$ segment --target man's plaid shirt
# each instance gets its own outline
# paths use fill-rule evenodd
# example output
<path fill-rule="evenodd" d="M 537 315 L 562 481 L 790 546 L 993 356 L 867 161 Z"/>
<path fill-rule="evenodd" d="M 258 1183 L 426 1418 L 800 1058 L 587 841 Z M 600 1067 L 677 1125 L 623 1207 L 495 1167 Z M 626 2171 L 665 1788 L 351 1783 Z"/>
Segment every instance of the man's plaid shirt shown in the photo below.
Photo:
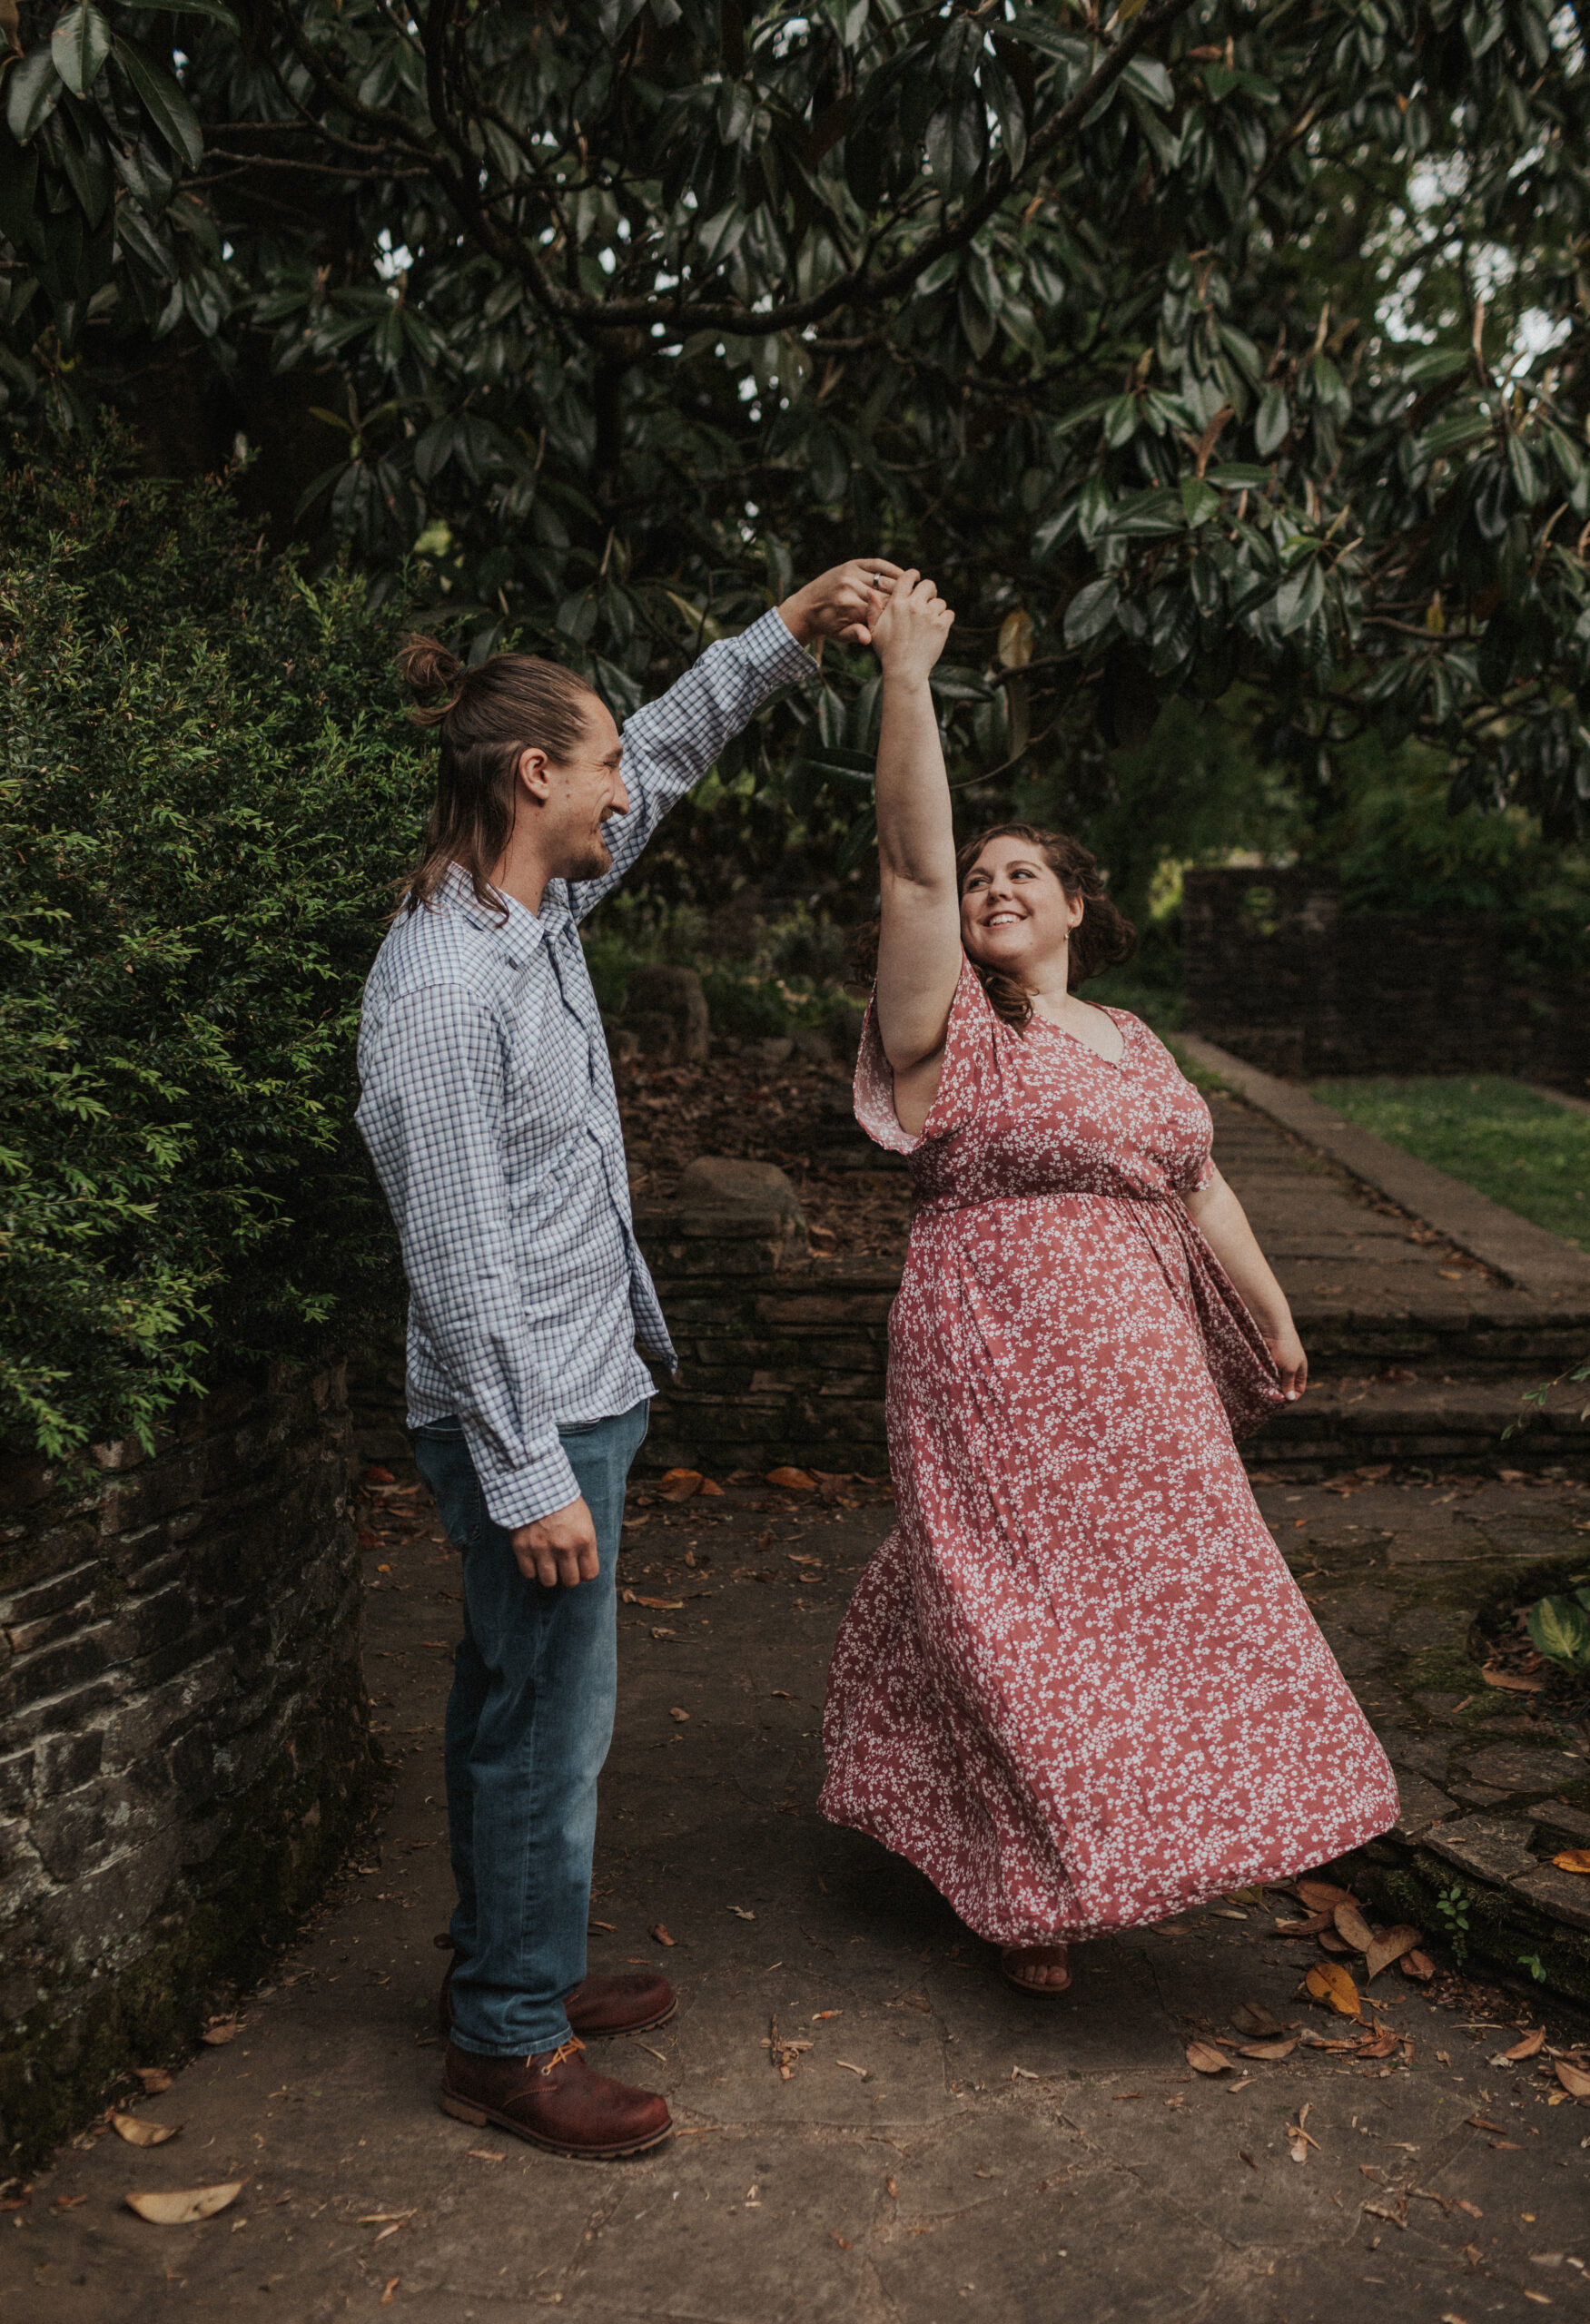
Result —
<path fill-rule="evenodd" d="M 635 862 L 665 813 L 692 787 L 773 692 L 813 675 L 815 665 L 774 611 L 737 638 L 713 645 L 667 695 L 637 711 L 622 730 L 622 773 L 632 808 L 605 827 L 613 866 L 599 881 L 548 883 L 538 915 L 505 898 L 506 919 L 479 907 L 459 872 L 432 908 L 404 914 L 387 934 L 366 986 L 360 1045 L 358 1121 L 399 1227 L 409 1285 L 408 1396 L 410 1426 L 458 1415 L 494 1521 L 510 1531 L 568 1504 L 579 1492 L 557 1429 L 623 1413 L 654 1390 L 636 1342 L 673 1369 L 675 1352 L 632 1224 L 621 1128 L 602 1025 L 578 927 Z"/>

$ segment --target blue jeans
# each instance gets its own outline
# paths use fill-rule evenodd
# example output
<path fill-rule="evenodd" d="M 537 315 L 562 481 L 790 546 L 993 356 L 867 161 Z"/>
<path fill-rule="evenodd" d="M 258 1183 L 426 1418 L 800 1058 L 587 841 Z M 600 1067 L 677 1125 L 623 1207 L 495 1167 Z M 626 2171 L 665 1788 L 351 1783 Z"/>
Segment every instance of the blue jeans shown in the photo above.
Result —
<path fill-rule="evenodd" d="M 459 1954 L 453 1982 L 455 2044 L 477 2054 L 522 2057 L 553 2049 L 570 2036 L 565 2000 L 584 1979 L 598 1776 L 608 1750 L 617 1695 L 616 1570 L 627 1471 L 647 1431 L 649 1399 L 623 1414 L 558 1433 L 594 1522 L 599 1553 L 599 1575 L 573 1586 L 545 1586 L 522 1575 L 505 1531 L 491 1521 L 460 1425 L 448 1419 L 414 1431 L 416 1461 L 464 1565 L 464 1635 L 457 1649 L 446 1720 L 445 1757 L 451 1858 L 459 1901 L 449 1927 Z"/>

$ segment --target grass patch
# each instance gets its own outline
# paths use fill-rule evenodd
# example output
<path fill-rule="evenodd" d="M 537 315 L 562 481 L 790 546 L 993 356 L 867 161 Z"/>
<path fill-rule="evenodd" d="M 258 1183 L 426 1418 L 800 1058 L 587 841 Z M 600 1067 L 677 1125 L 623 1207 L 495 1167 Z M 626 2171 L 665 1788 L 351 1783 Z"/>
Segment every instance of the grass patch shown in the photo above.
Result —
<path fill-rule="evenodd" d="M 1590 1248 L 1590 1118 L 1499 1077 L 1397 1078 L 1374 1077 L 1323 1081 L 1312 1085 L 1318 1100 L 1582 1249 Z"/>

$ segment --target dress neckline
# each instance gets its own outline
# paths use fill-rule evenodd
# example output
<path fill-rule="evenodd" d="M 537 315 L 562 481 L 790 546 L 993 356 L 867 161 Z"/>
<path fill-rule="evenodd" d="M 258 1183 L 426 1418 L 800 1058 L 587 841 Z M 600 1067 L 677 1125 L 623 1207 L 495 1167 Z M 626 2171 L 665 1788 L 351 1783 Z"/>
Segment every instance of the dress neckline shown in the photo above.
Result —
<path fill-rule="evenodd" d="M 1125 1063 L 1131 1039 L 1129 1026 L 1131 1020 L 1128 1012 L 1118 1012 L 1103 1004 L 1089 1002 L 1088 1006 L 1097 1008 L 1115 1024 L 1121 1037 L 1122 1046 L 1119 1058 L 1110 1059 L 1079 1036 L 1034 1009 L 1032 1015 L 1033 1020 L 1042 1023 L 1052 1032 L 1066 1039 L 1111 1070 L 1119 1071 Z"/>

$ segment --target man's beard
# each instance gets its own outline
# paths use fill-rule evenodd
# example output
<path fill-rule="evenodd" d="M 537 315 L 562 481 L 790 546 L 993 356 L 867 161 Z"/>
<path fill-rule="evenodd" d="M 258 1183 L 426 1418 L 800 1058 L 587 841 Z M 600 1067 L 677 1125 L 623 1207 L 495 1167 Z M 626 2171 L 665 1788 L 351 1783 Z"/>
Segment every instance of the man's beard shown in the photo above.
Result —
<path fill-rule="evenodd" d="M 591 834 L 576 860 L 563 875 L 572 881 L 587 881 L 603 876 L 611 869 L 613 858 L 603 831 L 599 829 Z"/>

